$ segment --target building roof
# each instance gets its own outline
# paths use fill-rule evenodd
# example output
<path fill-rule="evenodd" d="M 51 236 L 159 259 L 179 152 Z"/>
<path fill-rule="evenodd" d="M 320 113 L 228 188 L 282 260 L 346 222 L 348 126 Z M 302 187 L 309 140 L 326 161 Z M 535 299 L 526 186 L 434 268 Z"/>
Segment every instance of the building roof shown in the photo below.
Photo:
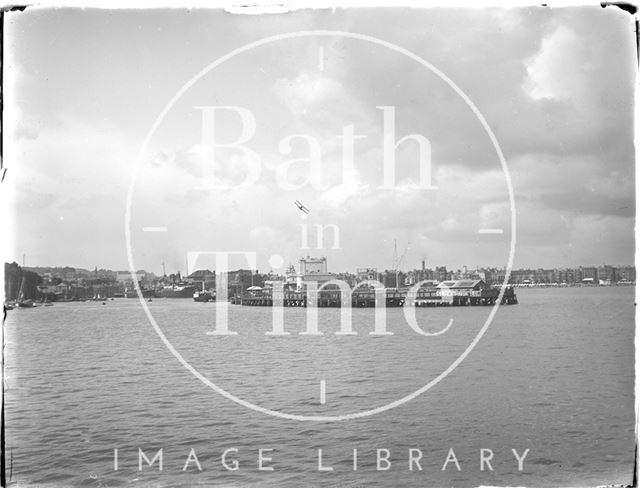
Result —
<path fill-rule="evenodd" d="M 443 281 L 436 286 L 439 288 L 451 288 L 455 283 L 455 281 Z"/>
<path fill-rule="evenodd" d="M 476 288 L 479 284 L 484 284 L 483 280 L 478 279 L 476 280 L 458 280 L 444 281 L 440 283 L 437 287 L 443 289 L 443 288 L 458 289 L 471 289 Z"/>
<path fill-rule="evenodd" d="M 427 288 L 428 287 L 436 287 L 438 284 L 437 280 L 423 280 L 423 282 L 421 285 L 421 287 Z"/>

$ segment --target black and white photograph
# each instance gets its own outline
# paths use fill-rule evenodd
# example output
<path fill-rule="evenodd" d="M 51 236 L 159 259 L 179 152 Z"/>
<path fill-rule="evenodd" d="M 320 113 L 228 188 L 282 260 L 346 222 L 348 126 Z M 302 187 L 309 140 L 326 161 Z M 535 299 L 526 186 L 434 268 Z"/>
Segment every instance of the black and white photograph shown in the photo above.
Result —
<path fill-rule="evenodd" d="M 638 66 L 637 6 L 622 1 L 568 5 L 433 4 L 295 7 L 280 4 L 174 5 L 141 8 L 80 5 L 9 5 L 2 10 L 2 126 L 0 202 L 4 293 L 1 485 L 11 487 L 497 487 L 636 487 L 637 429 L 635 390 L 636 238 L 635 103 Z"/>

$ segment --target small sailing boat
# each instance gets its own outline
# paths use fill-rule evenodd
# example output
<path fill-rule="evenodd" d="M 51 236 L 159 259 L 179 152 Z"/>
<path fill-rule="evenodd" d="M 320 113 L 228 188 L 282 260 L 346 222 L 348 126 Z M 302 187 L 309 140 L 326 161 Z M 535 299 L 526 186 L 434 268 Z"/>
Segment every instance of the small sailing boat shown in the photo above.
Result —
<path fill-rule="evenodd" d="M 19 291 L 17 305 L 21 308 L 31 308 L 36 307 L 36 303 L 31 299 L 25 299 L 24 296 L 24 290 L 25 278 L 23 275 Z"/>

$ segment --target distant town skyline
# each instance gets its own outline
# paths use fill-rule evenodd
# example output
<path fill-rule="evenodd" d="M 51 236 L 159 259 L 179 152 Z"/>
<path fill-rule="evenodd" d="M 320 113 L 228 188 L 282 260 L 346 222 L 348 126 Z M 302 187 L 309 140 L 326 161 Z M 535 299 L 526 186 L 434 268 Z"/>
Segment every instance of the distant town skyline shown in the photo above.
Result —
<path fill-rule="evenodd" d="M 584 268 L 612 267 L 615 268 L 635 267 L 634 263 L 583 263 L 576 266 L 537 266 L 517 268 L 513 267 L 512 271 L 543 270 L 572 270 Z M 91 267 L 87 267 L 68 265 L 32 265 L 27 264 L 23 266 L 20 262 L 14 260 L 10 263 L 14 263 L 26 269 L 55 269 L 70 268 L 93 272 L 93 270 L 115 272 L 131 272 L 126 267 L 118 268 L 110 268 L 99 265 Z M 453 267 L 449 266 L 445 263 L 439 263 L 429 266 L 425 264 L 425 269 L 434 270 L 440 267 L 444 267 L 449 271 L 457 272 L 463 270 L 465 266 L 460 267 Z M 491 269 L 504 270 L 504 267 L 486 266 L 466 266 L 467 270 L 470 272 L 478 270 L 487 270 Z M 366 267 L 361 268 L 345 269 L 328 269 L 329 274 L 354 273 L 359 269 L 365 269 Z M 423 269 L 420 262 L 416 267 L 406 266 L 398 268 L 399 271 L 406 272 Z M 158 270 L 139 268 L 135 271 L 143 271 L 148 273 L 152 273 L 157 276 L 163 276 L 163 269 Z M 177 274 L 184 275 L 184 269 L 178 269 L 172 270 L 166 269 L 166 276 Z M 389 271 L 393 271 L 394 268 L 377 268 L 371 265 L 370 269 L 374 269 L 380 272 Z M 196 267 L 194 271 L 200 271 L 204 270 L 215 271 L 215 268 L 202 268 Z M 291 265 L 298 268 L 298 262 L 285 264 L 284 271 Z M 258 269 L 254 270 L 263 273 L 270 273 L 271 269 Z M 246 267 L 244 268 L 234 268 L 231 270 L 240 269 L 250 269 Z M 279 274 L 285 274 L 281 270 Z"/>
<path fill-rule="evenodd" d="M 11 232 L 4 259 L 33 267 L 67 262 L 82 268 L 128 269 L 125 217 L 127 197 L 138 152 L 157 115 L 182 86 L 212 62 L 238 48 L 266 37 L 312 30 L 329 30 L 373 36 L 427 61 L 456 83 L 482 114 L 500 144 L 514 189 L 517 231 L 513 268 L 547 268 L 634 262 L 635 188 L 633 129 L 633 91 L 636 66 L 634 24 L 624 11 L 597 6 L 576 8 L 448 9 L 365 9 L 305 10 L 268 16 L 233 15 L 217 9 L 124 11 L 33 8 L 5 15 L 5 193 Z M 154 272 L 182 270 L 189 251 L 241 250 L 258 252 L 258 269 L 268 269 L 272 254 L 281 255 L 285 267 L 306 254 L 327 256 L 330 271 L 372 267 L 392 270 L 394 250 L 404 269 L 445 265 L 453 269 L 506 266 L 511 234 L 508 181 L 488 134 L 464 100 L 440 77 L 412 59 L 379 43 L 337 35 L 294 37 L 251 48 L 203 75 L 168 112 L 149 143 L 133 187 L 131 213 L 132 253 L 136 268 Z M 411 190 L 419 175 L 415 163 L 425 153 L 415 138 L 395 148 L 398 187 L 382 189 L 385 126 L 393 109 L 397 142 L 411 133 L 429 137 L 432 190 Z M 238 139 L 255 116 L 255 134 L 244 144 L 260 157 L 260 175 L 251 186 L 235 188 L 246 175 L 251 159 L 236 147 L 215 156 L 200 137 L 207 107 L 237 107 L 222 113 L 218 136 L 227 145 Z M 315 151 L 321 156 L 322 185 L 295 187 L 306 179 L 305 163 L 288 164 Z M 315 249 L 315 226 L 331 224 L 340 230 L 340 246 L 333 246 L 330 230 L 323 249 Z M 234 188 L 213 191 L 202 187 L 204 165 L 210 158 L 219 180 Z M 351 125 L 353 167 L 345 169 L 345 142 Z M 290 189 L 284 189 L 277 173 L 289 165 Z M 290 134 L 304 134 L 308 138 L 286 139 Z M 309 250 L 302 247 L 306 228 Z M 212 268 L 206 259 L 196 268 Z"/>

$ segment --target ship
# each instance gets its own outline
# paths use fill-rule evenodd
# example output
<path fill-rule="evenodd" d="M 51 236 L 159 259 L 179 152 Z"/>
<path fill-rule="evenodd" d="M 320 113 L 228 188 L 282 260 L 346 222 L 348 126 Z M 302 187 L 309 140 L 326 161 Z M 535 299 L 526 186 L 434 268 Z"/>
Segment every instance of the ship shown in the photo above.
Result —
<path fill-rule="evenodd" d="M 196 291 L 193 293 L 193 297 L 194 301 L 199 302 L 204 302 L 215 301 L 215 291 L 206 290 L 202 290 L 200 291 Z"/>
<path fill-rule="evenodd" d="M 141 288 L 142 298 L 156 298 L 156 290 L 148 288 Z M 124 297 L 129 298 L 134 298 L 138 297 L 138 295 L 135 288 L 126 288 L 124 293 Z"/>
<path fill-rule="evenodd" d="M 193 293 L 193 297 L 194 301 L 198 302 L 202 302 L 215 301 L 215 292 L 213 292 L 206 290 L 202 290 L 204 291 L 197 291 Z"/>
<path fill-rule="evenodd" d="M 161 298 L 191 298 L 196 290 L 196 286 L 190 285 L 183 283 L 179 283 L 172 285 L 163 287 L 155 290 L 155 296 Z"/>

